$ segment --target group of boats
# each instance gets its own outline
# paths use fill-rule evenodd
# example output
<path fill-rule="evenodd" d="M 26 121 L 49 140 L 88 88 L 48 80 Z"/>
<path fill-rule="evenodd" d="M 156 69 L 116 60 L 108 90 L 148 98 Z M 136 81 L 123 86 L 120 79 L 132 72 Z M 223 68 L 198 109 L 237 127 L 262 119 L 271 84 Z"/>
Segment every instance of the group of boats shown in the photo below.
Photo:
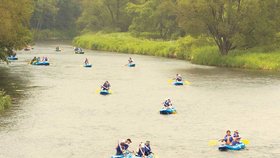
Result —
<path fill-rule="evenodd" d="M 218 150 L 222 151 L 233 150 L 241 150 L 245 148 L 245 144 L 241 142 L 242 143 L 240 143 L 233 145 L 227 145 L 223 144 L 218 147 Z M 38 60 L 38 58 L 34 57 L 34 59 L 29 63 L 32 65 L 43 66 L 47 66 L 51 64 L 47 61 L 49 60 Z M 164 108 L 160 109 L 159 113 L 163 115 L 165 115 L 176 114 L 177 112 L 175 108 L 173 107 L 171 108 Z M 125 155 L 117 155 L 110 157 L 113 158 L 141 158 L 136 156 L 133 154 L 129 153 Z M 172 83 L 175 86 L 183 86 L 185 82 L 183 81 L 173 80 Z M 111 90 L 102 90 L 102 88 L 99 92 L 100 95 L 107 95 L 112 94 Z M 74 47 L 74 50 L 75 54 L 84 54 L 85 52 L 80 48 Z M 14 54 L 6 58 L 10 61 L 14 61 L 19 59 L 18 58 L 15 53 L 15 56 Z M 130 57 L 129 62 L 127 65 L 129 67 L 135 67 L 136 65 Z M 92 64 L 86 63 L 85 62 L 84 67 L 89 68 L 93 67 L 92 66 Z M 23 50 L 28 51 L 29 51 L 34 48 L 28 47 Z M 61 51 L 60 47 L 56 47 L 55 51 L 59 52 Z M 152 158 L 155 156 L 151 155 L 147 157 L 145 158 Z"/>

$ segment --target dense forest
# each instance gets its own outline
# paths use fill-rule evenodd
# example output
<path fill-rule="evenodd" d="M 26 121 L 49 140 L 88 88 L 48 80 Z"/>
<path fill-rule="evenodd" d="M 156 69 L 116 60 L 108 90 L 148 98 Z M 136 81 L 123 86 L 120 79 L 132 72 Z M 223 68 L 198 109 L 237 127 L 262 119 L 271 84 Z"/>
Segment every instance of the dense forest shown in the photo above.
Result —
<path fill-rule="evenodd" d="M 233 50 L 245 50 L 258 47 L 263 47 L 267 50 L 272 50 L 279 49 L 280 35 L 280 0 L 33 0 L 25 0 L 21 1 L 11 0 L 2 0 L 1 5 L 5 3 L 5 7 L 1 6 L 1 12 L 9 12 L 18 16 L 15 19 L 13 15 L 5 15 L 3 19 L 7 19 L 10 23 L 2 22 L 11 30 L 18 33 L 18 36 L 24 36 L 23 43 L 30 40 L 29 32 L 25 29 L 30 26 L 31 31 L 35 40 L 50 39 L 71 39 L 78 35 L 101 32 L 105 34 L 117 32 L 127 32 L 133 37 L 141 39 L 145 39 L 167 41 L 173 41 L 190 36 L 196 39 L 205 38 L 209 43 L 213 43 L 218 49 L 219 53 L 223 56 L 228 54 Z M 9 43 L 9 47 L 2 44 L 2 48 L 18 48 L 18 39 L 16 44 L 12 44 L 16 40 L 5 38 L 0 39 L 5 41 L 4 43 Z M 7 36 L 5 30 L 2 26 L 0 36 Z M 18 32 L 14 28 L 22 30 L 22 32 Z M 17 23 L 21 25 L 12 25 Z"/>
<path fill-rule="evenodd" d="M 280 32 L 280 1 L 276 0 L 251 0 L 247 1 L 243 0 L 80 0 L 37 0 L 35 3 L 35 9 L 31 21 L 31 25 L 34 30 L 42 30 L 46 29 L 59 31 L 71 30 L 75 32 L 96 32 L 100 31 L 109 32 L 130 32 L 136 36 L 168 40 L 177 38 L 188 35 L 197 36 L 205 35 L 213 38 L 223 56 L 231 50 L 238 48 L 249 48 L 260 45 L 265 45 L 274 43 L 277 38 L 277 32 Z"/>

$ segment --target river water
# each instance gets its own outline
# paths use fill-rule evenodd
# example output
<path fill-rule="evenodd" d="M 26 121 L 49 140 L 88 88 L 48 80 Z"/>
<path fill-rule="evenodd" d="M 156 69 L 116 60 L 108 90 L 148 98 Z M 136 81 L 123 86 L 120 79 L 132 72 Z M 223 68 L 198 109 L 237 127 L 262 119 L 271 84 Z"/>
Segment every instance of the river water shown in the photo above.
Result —
<path fill-rule="evenodd" d="M 38 43 L 31 52 L 18 52 L 19 61 L 13 62 L 9 65 L 0 64 L 0 81 L 1 88 L 8 89 L 8 93 L 14 95 L 14 105 L 8 110 L 0 114 L 0 158 L 108 158 L 115 153 L 114 147 L 119 139 L 131 138 L 133 143 L 130 148 L 136 150 L 139 142 L 149 140 L 151 141 L 153 151 L 161 158 L 206 158 L 210 157 L 221 158 L 227 157 L 248 158 L 280 158 L 280 103 L 280 73 L 254 71 L 220 68 L 194 65 L 184 61 L 147 56 L 131 55 L 135 60 L 137 64 L 135 68 L 129 68 L 125 66 L 129 55 L 125 54 L 105 53 L 87 50 L 84 55 L 74 54 L 70 45 L 60 45 L 63 50 L 60 54 L 54 51 L 56 45 L 52 43 Z M 208 146 L 208 141 L 223 137 L 227 129 L 233 130 L 238 129 L 242 137 L 248 139 L 250 143 L 246 150 L 234 152 L 219 152 L 216 146 Z M 178 111 L 176 115 L 163 116 L 158 113 L 162 103 L 167 96 L 171 98 Z M 192 82 L 190 86 L 176 87 L 167 83 L 168 79 L 173 78 L 176 73 L 181 73 L 184 78 Z M 26 63 L 35 56 L 49 56 L 51 65 L 47 67 L 31 66 Z M 106 79 L 111 83 L 113 94 L 109 96 L 101 96 L 95 92 Z M 92 69 L 83 68 L 82 63 L 86 56 L 93 65 Z"/>

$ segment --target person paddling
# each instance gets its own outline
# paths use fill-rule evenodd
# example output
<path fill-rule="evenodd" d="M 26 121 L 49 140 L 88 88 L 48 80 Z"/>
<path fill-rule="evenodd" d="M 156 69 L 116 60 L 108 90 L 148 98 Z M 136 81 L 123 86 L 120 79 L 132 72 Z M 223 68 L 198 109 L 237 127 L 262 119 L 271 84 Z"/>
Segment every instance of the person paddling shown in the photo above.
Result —
<path fill-rule="evenodd" d="M 141 142 L 139 145 L 139 148 L 137 154 L 138 157 L 144 157 L 145 155 L 145 144 Z"/>
<path fill-rule="evenodd" d="M 182 76 L 180 74 L 176 74 L 176 77 L 174 78 L 177 82 L 181 82 L 182 80 Z"/>
<path fill-rule="evenodd" d="M 130 144 L 132 143 L 131 139 L 128 138 L 128 139 L 121 141 L 119 141 L 117 146 L 116 149 L 116 155 L 124 155 L 126 151 L 130 152 L 128 149 Z"/>
<path fill-rule="evenodd" d="M 107 90 L 108 92 L 111 86 L 109 82 L 107 80 L 101 87 L 102 90 Z"/>
<path fill-rule="evenodd" d="M 241 136 L 240 138 L 238 130 L 235 130 L 233 136 L 233 140 L 232 145 L 235 145 L 240 143 Z"/>
<path fill-rule="evenodd" d="M 86 58 L 84 62 L 85 65 L 88 65 L 89 63 L 88 59 Z"/>
<path fill-rule="evenodd" d="M 228 130 L 227 129 L 226 134 L 223 140 L 222 138 L 221 140 L 223 143 L 224 141 L 226 145 L 232 145 L 233 139 L 232 135 L 231 137 L 231 132 L 232 131 Z"/>
<path fill-rule="evenodd" d="M 152 154 L 151 148 L 150 145 L 150 141 L 147 141 L 144 143 L 141 142 L 139 145 L 139 148 L 137 154 L 137 156 L 141 157 L 150 156 L 148 155 Z"/>
<path fill-rule="evenodd" d="M 132 64 L 134 62 L 132 58 L 130 56 L 128 60 L 129 64 Z"/>
<path fill-rule="evenodd" d="M 30 64 L 34 64 L 32 63 L 36 62 L 37 58 L 36 56 L 31 60 Z"/>
<path fill-rule="evenodd" d="M 172 107 L 172 103 L 170 98 L 168 98 L 163 102 L 164 108 L 169 109 L 173 108 Z"/>
<path fill-rule="evenodd" d="M 153 153 L 152 152 L 150 145 L 150 141 L 146 141 L 145 146 L 145 156 L 148 156 Z"/>

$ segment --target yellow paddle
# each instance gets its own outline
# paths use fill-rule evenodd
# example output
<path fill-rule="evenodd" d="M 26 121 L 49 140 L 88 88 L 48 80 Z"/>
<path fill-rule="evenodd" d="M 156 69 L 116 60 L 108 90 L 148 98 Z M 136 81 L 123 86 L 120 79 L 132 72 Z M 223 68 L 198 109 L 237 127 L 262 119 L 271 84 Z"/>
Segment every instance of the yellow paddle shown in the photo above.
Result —
<path fill-rule="evenodd" d="M 169 79 L 168 82 L 170 84 L 174 81 L 171 79 Z"/>
<path fill-rule="evenodd" d="M 241 142 L 245 144 L 246 145 L 250 144 L 250 141 L 246 139 L 241 139 Z"/>
<path fill-rule="evenodd" d="M 217 140 L 210 140 L 208 143 L 209 146 L 214 146 L 218 145 L 219 141 Z M 241 142 L 245 144 L 246 145 L 250 144 L 249 140 L 245 139 L 241 139 Z"/>

